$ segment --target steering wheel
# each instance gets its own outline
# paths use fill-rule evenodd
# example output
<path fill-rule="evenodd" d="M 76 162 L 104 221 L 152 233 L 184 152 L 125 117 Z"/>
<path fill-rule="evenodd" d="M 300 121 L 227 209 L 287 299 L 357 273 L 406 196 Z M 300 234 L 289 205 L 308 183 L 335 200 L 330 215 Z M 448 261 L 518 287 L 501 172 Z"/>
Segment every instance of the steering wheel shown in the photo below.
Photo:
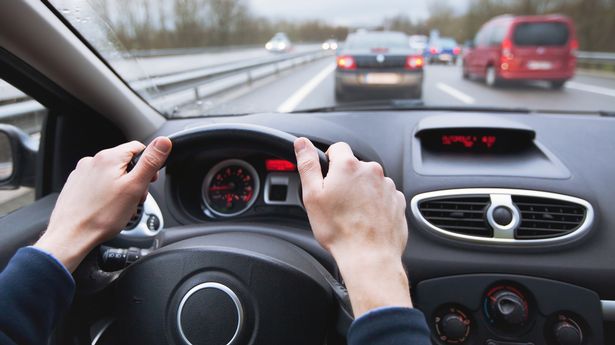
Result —
<path fill-rule="evenodd" d="M 346 291 L 320 263 L 303 249 L 285 240 L 272 236 L 272 231 L 260 231 L 254 227 L 212 234 L 198 231 L 199 225 L 195 225 L 191 237 L 163 246 L 125 269 L 114 283 L 113 301 L 116 320 L 109 331 L 114 342 L 130 344 L 236 345 L 249 344 L 324 344 L 331 333 L 343 338 L 353 318 Z M 273 129 L 254 125 L 236 124 L 224 125 L 220 124 L 187 130 L 170 136 L 174 148 L 166 163 L 171 167 L 185 153 L 196 147 L 223 148 L 230 143 L 240 142 L 268 152 L 281 158 L 296 162 L 293 146 L 295 136 Z M 326 155 L 318 149 L 321 167 L 325 173 L 328 166 Z M 175 229 L 164 229 L 161 235 L 171 234 Z"/>

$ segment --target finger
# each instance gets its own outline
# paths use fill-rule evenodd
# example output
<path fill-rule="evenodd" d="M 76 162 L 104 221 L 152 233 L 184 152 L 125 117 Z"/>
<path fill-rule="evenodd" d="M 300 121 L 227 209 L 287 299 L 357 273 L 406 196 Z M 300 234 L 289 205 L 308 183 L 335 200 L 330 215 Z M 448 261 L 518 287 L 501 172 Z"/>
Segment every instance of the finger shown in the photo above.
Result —
<path fill-rule="evenodd" d="M 365 165 L 370 172 L 372 174 L 377 177 L 383 178 L 384 176 L 384 172 L 383 168 L 379 163 L 375 162 L 366 162 Z"/>
<path fill-rule="evenodd" d="M 140 200 L 139 204 L 143 204 L 145 201 L 148 195 L 148 191 L 146 189 Z"/>
<path fill-rule="evenodd" d="M 132 141 L 117 146 L 115 147 L 103 150 L 96 154 L 96 157 L 102 157 L 106 162 L 120 163 L 121 167 L 125 169 L 125 168 L 132 158 L 135 155 L 141 152 L 145 147 L 145 145 L 137 141 Z"/>
<path fill-rule="evenodd" d="M 295 152 L 297 160 L 297 165 L 301 181 L 304 199 L 306 195 L 316 193 L 322 189 L 323 179 L 321 168 L 317 151 L 311 141 L 306 138 L 297 138 L 294 143 Z"/>
<path fill-rule="evenodd" d="M 164 164 L 172 148 L 172 142 L 166 137 L 158 137 L 151 142 L 146 148 L 135 166 L 129 174 L 143 184 L 148 184 Z"/>
<path fill-rule="evenodd" d="M 159 171 L 157 171 L 155 175 L 154 175 L 150 181 L 150 183 L 152 183 L 158 180 L 160 173 L 159 175 Z"/>
<path fill-rule="evenodd" d="M 349 145 L 343 142 L 339 142 L 330 146 L 327 151 L 327 155 L 329 159 L 330 170 L 333 170 L 341 168 L 346 168 L 355 169 L 358 165 L 359 161 L 354 155 Z"/>

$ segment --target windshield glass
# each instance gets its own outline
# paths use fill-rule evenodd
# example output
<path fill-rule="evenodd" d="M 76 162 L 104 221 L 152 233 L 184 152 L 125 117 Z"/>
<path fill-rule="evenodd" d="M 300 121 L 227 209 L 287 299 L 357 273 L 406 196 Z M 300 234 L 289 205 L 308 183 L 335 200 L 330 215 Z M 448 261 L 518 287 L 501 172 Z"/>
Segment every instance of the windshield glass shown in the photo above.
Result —
<path fill-rule="evenodd" d="M 394 108 L 393 104 L 411 104 L 415 107 L 491 107 L 554 111 L 615 112 L 615 28 L 612 24 L 615 13 L 615 1 L 598 1 L 589 6 L 582 0 L 503 1 L 499 0 L 336 0 L 311 0 L 48 0 L 56 11 L 123 80 L 148 103 L 167 117 L 226 115 L 266 112 L 297 112 L 317 109 L 332 111 L 350 104 L 358 110 L 363 102 L 366 108 Z"/>

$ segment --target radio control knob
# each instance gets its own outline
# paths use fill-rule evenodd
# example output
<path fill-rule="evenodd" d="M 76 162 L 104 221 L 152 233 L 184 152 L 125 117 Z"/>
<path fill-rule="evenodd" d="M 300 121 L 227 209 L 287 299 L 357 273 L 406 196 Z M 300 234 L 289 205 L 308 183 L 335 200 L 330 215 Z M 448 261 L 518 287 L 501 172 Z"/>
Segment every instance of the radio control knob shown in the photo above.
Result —
<path fill-rule="evenodd" d="M 569 320 L 565 320 L 556 323 L 553 328 L 554 335 L 557 345 L 581 345 L 583 342 L 583 335 L 582 331 L 579 326 L 575 323 Z"/>
<path fill-rule="evenodd" d="M 521 295 L 514 291 L 504 288 L 487 297 L 490 315 L 495 324 L 506 329 L 518 329 L 524 326 L 528 319 L 528 309 L 526 301 Z"/>
<path fill-rule="evenodd" d="M 470 331 L 470 320 L 465 314 L 456 308 L 451 308 L 436 318 L 436 330 L 438 338 L 443 342 L 449 344 L 461 344 L 465 342 L 469 335 Z"/>

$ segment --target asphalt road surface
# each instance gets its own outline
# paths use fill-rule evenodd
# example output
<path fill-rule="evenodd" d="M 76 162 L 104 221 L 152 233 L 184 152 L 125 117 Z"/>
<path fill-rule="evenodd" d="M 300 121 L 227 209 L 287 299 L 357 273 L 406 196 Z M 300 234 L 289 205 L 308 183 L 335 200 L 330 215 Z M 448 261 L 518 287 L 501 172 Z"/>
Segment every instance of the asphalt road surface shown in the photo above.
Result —
<path fill-rule="evenodd" d="M 607 75 L 597 75 L 579 72 L 576 77 L 568 82 L 562 90 L 551 90 L 547 83 L 535 82 L 517 83 L 496 88 L 487 87 L 482 80 L 462 80 L 460 66 L 428 65 L 425 69 L 425 77 L 423 87 L 423 100 L 426 106 L 465 106 L 519 108 L 527 108 L 533 110 L 592 111 L 606 111 L 615 112 L 615 77 Z M 276 111 L 281 112 L 298 111 L 311 108 L 333 106 L 337 105 L 334 96 L 334 74 L 335 62 L 331 56 L 308 65 L 297 68 L 275 79 L 237 93 L 232 97 L 220 97 L 223 101 L 209 100 L 209 109 L 203 109 L 207 113 L 243 113 Z M 362 100 L 367 98 L 354 99 Z"/>

